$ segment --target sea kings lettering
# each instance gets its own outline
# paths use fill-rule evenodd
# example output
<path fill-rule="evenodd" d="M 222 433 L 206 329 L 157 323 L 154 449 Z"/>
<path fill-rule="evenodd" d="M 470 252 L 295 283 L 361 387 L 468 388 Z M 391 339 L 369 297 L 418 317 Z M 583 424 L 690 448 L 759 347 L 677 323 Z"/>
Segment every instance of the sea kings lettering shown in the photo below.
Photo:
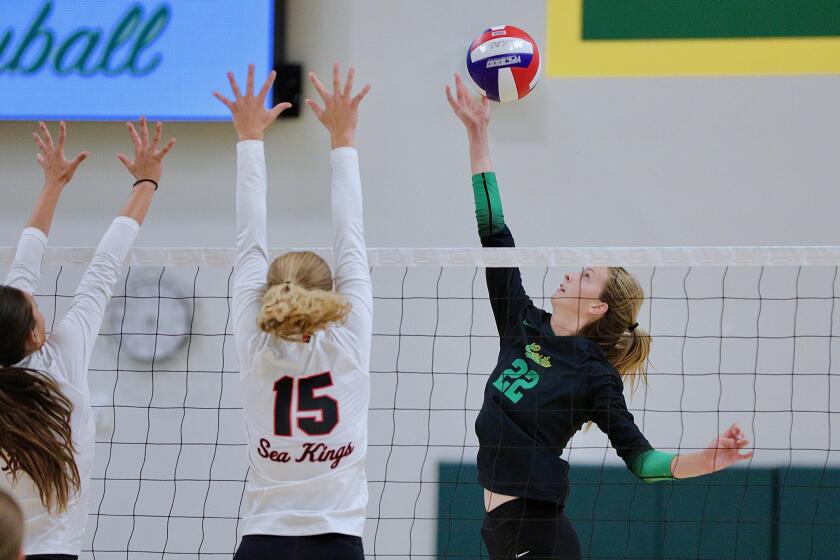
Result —
<path fill-rule="evenodd" d="M 299 463 L 305 462 L 316 463 L 329 463 L 331 469 L 336 469 L 339 465 L 342 459 L 352 454 L 354 450 L 352 443 L 348 443 L 342 446 L 335 448 L 322 443 L 304 443 L 300 452 L 295 454 L 294 456 L 285 451 L 280 451 L 272 450 L 269 441 L 263 438 L 260 442 L 257 452 L 259 456 L 274 462 L 283 463 L 288 463 L 292 461 Z"/>

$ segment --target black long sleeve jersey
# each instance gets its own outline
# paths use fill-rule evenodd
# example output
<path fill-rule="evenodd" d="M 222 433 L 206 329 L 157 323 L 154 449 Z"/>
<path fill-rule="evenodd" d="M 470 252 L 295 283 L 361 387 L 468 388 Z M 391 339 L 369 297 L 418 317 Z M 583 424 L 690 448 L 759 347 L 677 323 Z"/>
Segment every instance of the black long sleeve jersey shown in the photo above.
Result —
<path fill-rule="evenodd" d="M 568 463 L 559 457 L 568 442 L 585 423 L 592 421 L 606 434 L 619 455 L 634 473 L 646 480 L 670 479 L 670 471 L 652 477 L 644 465 L 646 457 L 657 453 L 637 427 L 624 399 L 622 379 L 595 343 L 584 337 L 554 335 L 550 325 L 551 314 L 535 307 L 523 288 L 519 268 L 487 268 L 486 275 L 489 296 L 500 338 L 500 350 L 497 364 L 486 385 L 483 404 L 475 425 L 480 445 L 477 458 L 479 481 L 484 488 L 502 494 L 563 503 L 568 493 Z M 489 227 L 481 227 L 481 218 L 493 216 L 493 212 L 483 212 L 479 217 L 481 240 L 483 247 L 514 247 L 513 235 L 501 219 Z M 486 197 L 487 203 L 499 196 Z"/>

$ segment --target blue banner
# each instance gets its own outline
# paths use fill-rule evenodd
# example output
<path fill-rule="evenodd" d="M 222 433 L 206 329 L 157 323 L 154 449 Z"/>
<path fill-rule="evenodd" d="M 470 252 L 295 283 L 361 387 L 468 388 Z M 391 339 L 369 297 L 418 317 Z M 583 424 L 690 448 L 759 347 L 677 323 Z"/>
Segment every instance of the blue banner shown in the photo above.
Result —
<path fill-rule="evenodd" d="M 231 97 L 226 72 L 233 69 L 243 87 L 248 63 L 253 62 L 257 69 L 257 82 L 263 80 L 273 66 L 274 0 L 134 0 L 0 0 L 0 120 L 127 120 L 144 114 L 151 119 L 174 120 L 220 120 L 229 118 L 229 111 L 210 94 L 215 89 Z"/>

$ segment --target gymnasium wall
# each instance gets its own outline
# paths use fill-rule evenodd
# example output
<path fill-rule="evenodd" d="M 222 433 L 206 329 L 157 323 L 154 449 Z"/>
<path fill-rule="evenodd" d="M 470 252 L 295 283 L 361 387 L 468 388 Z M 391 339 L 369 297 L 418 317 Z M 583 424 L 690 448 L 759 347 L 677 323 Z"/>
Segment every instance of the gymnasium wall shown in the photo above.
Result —
<path fill-rule="evenodd" d="M 509 223 L 521 245 L 685 245 L 836 244 L 836 188 L 840 181 L 840 110 L 840 80 L 836 76 L 544 79 L 532 95 L 520 103 L 493 108 L 492 145 Z M 375 86 L 363 109 L 358 139 L 362 159 L 368 241 L 371 246 L 475 246 L 465 134 L 444 100 L 443 86 L 462 65 L 466 44 L 486 26 L 509 22 L 527 30 L 546 46 L 546 3 L 541 0 L 467 2 L 463 1 L 289 0 L 288 56 L 324 76 L 333 60 L 358 66 L 359 78 Z M 164 188 L 137 243 L 152 246 L 232 246 L 233 235 L 234 133 L 229 124 L 175 123 L 166 128 L 179 142 L 167 163 Z M 329 245 L 327 134 L 305 107 L 303 117 L 275 124 L 267 139 L 270 182 L 270 243 L 275 246 Z M 57 213 L 53 244 L 91 247 L 126 194 L 130 180 L 113 154 L 130 146 L 122 123 L 73 123 L 70 150 L 90 149 L 94 154 L 81 170 Z M 0 123 L 0 164 L 5 190 L 0 236 L 11 246 L 31 206 L 41 179 L 30 137 L 34 123 Z M 236 72 L 244 77 L 246 60 Z M 304 94 L 315 95 L 308 83 Z"/>
<path fill-rule="evenodd" d="M 617 78 L 544 79 L 522 103 L 493 107 L 492 146 L 508 220 L 521 246 L 732 245 L 838 244 L 836 218 L 840 169 L 840 79 L 836 76 Z M 795 466 L 822 469 L 838 465 L 836 355 L 840 315 L 827 303 L 840 289 L 833 269 L 814 267 L 799 272 L 796 268 L 758 269 L 635 269 L 647 292 L 659 298 L 644 304 L 640 324 L 656 326 L 650 387 L 638 390 L 629 403 L 645 433 L 658 448 L 686 450 L 705 446 L 719 428 L 740 421 L 761 447 L 742 487 L 753 472 Z M 125 336 L 113 322 L 106 325 L 92 364 L 91 385 L 99 418 L 95 502 L 87 543 L 95 550 L 229 553 L 236 542 L 236 521 L 246 468 L 235 358 L 226 324 L 228 269 L 166 269 L 164 285 L 177 279 L 195 290 L 192 346 L 153 366 L 124 357 L 118 344 Z M 365 193 L 367 241 L 371 247 L 477 246 L 465 133 L 446 103 L 442 88 L 461 67 L 467 43 L 487 25 L 518 24 L 546 45 L 546 5 L 542 0 L 468 2 L 447 0 L 289 0 L 288 58 L 327 77 L 333 59 L 358 66 L 358 80 L 375 86 L 364 105 L 358 137 Z M 462 463 L 469 472 L 477 444 L 472 426 L 497 349 L 481 270 L 424 268 L 373 270 L 376 297 L 369 474 L 372 483 L 365 547 L 381 557 L 433 556 L 441 547 L 439 463 Z M 152 211 L 138 239 L 137 246 L 233 246 L 234 225 L 235 134 L 229 123 L 172 123 L 165 130 L 178 138 Z M 306 107 L 300 119 L 279 121 L 268 133 L 270 246 L 326 246 L 330 245 L 328 135 Z M 92 150 L 60 205 L 50 239 L 53 246 L 94 246 L 126 196 L 131 180 L 113 154 L 131 147 L 122 123 L 71 123 L 69 150 Z M 1 123 L 0 128 L 0 176 L 6 192 L 0 210 L 1 246 L 13 246 L 42 182 L 30 136 L 34 123 Z M 577 435 L 565 457 L 581 469 L 583 485 L 591 469 L 621 466 L 603 436 L 595 429 Z M 69 300 L 52 296 L 71 293 L 82 269 L 48 267 L 38 301 L 49 318 L 64 311 Z M 525 267 L 526 286 L 535 299 L 552 292 L 562 271 Z M 114 303 L 123 304 L 127 284 L 121 280 Z"/>

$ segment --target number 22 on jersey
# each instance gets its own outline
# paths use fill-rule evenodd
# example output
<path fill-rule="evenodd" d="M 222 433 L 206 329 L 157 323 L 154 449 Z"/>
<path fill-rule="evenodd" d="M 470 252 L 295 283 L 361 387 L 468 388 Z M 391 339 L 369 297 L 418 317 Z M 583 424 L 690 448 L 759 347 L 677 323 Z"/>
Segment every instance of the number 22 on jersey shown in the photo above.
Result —
<path fill-rule="evenodd" d="M 305 434 L 311 436 L 322 436 L 330 434 L 339 422 L 339 406 L 336 400 L 326 395 L 316 395 L 315 392 L 332 386 L 333 384 L 330 372 L 324 372 L 314 375 L 297 379 L 288 376 L 284 376 L 276 381 L 273 388 L 275 393 L 274 422 L 274 431 L 276 436 L 291 437 L 293 416 L 297 421 L 297 428 Z M 292 411 L 293 397 L 296 393 L 297 412 Z"/>
<path fill-rule="evenodd" d="M 510 400 L 514 403 L 518 403 L 523 396 L 522 390 L 529 390 L 536 386 L 539 381 L 539 373 L 532 370 L 524 359 L 515 359 L 512 364 L 513 369 L 505 369 L 492 385 L 501 392 Z"/>

